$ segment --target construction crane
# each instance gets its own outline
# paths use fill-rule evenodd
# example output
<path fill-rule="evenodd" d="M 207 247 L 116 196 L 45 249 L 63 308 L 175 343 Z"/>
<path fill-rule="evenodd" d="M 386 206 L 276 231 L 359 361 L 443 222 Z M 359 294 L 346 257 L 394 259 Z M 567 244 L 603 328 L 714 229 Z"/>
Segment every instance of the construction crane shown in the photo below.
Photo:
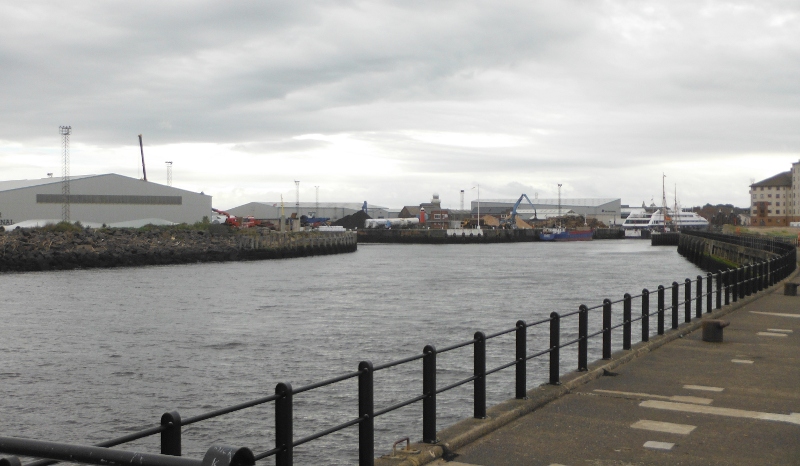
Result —
<path fill-rule="evenodd" d="M 534 210 L 534 215 L 533 219 L 538 221 L 536 209 L 534 205 L 530 200 L 526 194 L 522 194 L 511 209 L 511 216 L 507 219 L 505 221 L 501 222 L 501 226 L 509 227 L 513 229 L 517 228 L 516 220 L 517 214 L 517 210 L 523 199 L 525 199 L 528 203 Z"/>

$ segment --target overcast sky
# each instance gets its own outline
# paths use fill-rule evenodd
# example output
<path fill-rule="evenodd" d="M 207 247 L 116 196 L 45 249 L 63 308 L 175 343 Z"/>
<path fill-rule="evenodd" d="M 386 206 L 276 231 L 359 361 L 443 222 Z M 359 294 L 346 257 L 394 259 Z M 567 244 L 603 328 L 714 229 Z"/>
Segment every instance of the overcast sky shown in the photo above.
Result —
<path fill-rule="evenodd" d="M 748 184 L 790 169 L 800 158 L 800 3 L 796 1 L 446 1 L 229 1 L 47 2 L 29 0 L 0 3 L 0 180 L 61 176 L 59 125 L 71 125 L 71 175 L 110 173 L 142 177 L 137 134 L 143 134 L 148 180 L 166 184 L 165 161 L 173 161 L 173 186 L 213 195 L 215 207 L 228 208 L 252 201 L 295 201 L 295 180 L 299 180 L 301 201 L 313 202 L 318 185 L 320 202 L 362 202 L 397 208 L 427 202 L 435 191 L 445 206 L 459 208 L 459 190 L 466 190 L 466 203 L 476 198 L 479 184 L 481 198 L 556 197 L 561 182 L 563 198 L 621 198 L 624 204 L 660 203 L 663 173 L 670 202 L 675 191 L 681 205 L 728 203 L 748 207 Z"/>

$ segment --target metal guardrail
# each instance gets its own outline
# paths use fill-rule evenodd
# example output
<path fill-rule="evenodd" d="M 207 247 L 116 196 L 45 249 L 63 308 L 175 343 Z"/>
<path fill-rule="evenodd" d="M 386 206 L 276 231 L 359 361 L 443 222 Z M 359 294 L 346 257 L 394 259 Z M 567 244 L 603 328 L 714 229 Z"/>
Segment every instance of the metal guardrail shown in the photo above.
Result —
<path fill-rule="evenodd" d="M 24 466 L 44 466 L 64 460 L 89 464 L 129 464 L 132 459 L 143 466 L 246 466 L 273 456 L 277 466 L 293 465 L 293 448 L 344 429 L 359 426 L 359 465 L 374 465 L 374 418 L 422 401 L 422 438 L 425 443 L 437 443 L 436 399 L 439 394 L 469 383 L 473 384 L 473 417 L 479 419 L 486 418 L 486 384 L 488 376 L 513 367 L 515 371 L 515 398 L 524 399 L 527 391 L 527 361 L 545 356 L 549 359 L 549 384 L 559 384 L 562 367 L 560 355 L 562 349 L 577 345 L 577 371 L 586 371 L 588 366 L 588 342 L 590 338 L 602 336 L 602 359 L 610 359 L 612 354 L 612 330 L 622 328 L 622 350 L 630 350 L 632 345 L 632 323 L 641 321 L 641 341 L 647 342 L 651 336 L 650 317 L 656 317 L 656 335 L 664 335 L 666 314 L 670 310 L 671 328 L 676 330 L 681 322 L 681 306 L 684 324 L 711 311 L 768 288 L 792 273 L 798 264 L 794 245 L 772 240 L 762 240 L 709 233 L 693 232 L 689 234 L 775 252 L 776 258 L 762 262 L 673 283 L 667 287 L 660 285 L 656 291 L 656 309 L 652 310 L 650 300 L 651 292 L 646 289 L 634 296 L 626 293 L 620 301 L 605 299 L 601 305 L 590 307 L 581 304 L 578 310 L 561 315 L 553 311 L 548 318 L 529 323 L 519 319 L 513 328 L 487 334 L 477 331 L 472 339 L 437 350 L 433 345 L 425 346 L 422 353 L 379 365 L 366 361 L 360 362 L 356 371 L 295 389 L 288 383 L 277 383 L 275 394 L 184 419 L 176 411 L 163 414 L 159 425 L 93 446 L 70 445 L 0 436 L 0 453 L 46 458 Z M 275 448 L 254 454 L 247 449 L 228 447 L 212 447 L 202 461 L 179 458 L 181 454 L 181 428 L 185 426 L 274 401 L 275 419 Z M 294 438 L 293 421 L 293 399 L 295 395 L 354 378 L 358 378 L 358 411 L 355 417 L 330 428 L 299 439 Z M 373 401 L 374 392 L 373 377 L 376 372 L 420 360 L 423 364 L 421 394 L 410 399 L 376 410 Z M 444 387 L 437 386 L 437 355 L 469 346 L 473 348 L 473 375 Z M 514 359 L 491 369 L 486 368 L 487 341 L 512 333 L 516 336 Z M 154 435 L 161 434 L 161 455 L 131 453 L 107 448 Z M 549 325 L 549 346 L 532 353 L 528 352 L 528 328 Z M 578 318 L 578 338 L 561 343 L 561 319 Z M 602 311 L 602 328 L 589 332 L 589 314 L 593 311 Z M 622 304 L 622 319 L 613 325 L 613 306 Z M 0 459 L 0 466 L 20 466 L 19 458 Z M 641 314 L 633 317 L 633 300 L 639 300 Z M 665 305 L 668 293 L 671 297 L 671 306 Z"/>

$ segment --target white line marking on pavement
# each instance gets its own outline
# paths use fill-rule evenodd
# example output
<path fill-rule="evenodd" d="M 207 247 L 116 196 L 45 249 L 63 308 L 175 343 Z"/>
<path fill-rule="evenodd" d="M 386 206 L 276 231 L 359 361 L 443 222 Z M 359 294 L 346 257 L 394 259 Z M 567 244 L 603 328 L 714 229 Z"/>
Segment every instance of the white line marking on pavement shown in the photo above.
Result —
<path fill-rule="evenodd" d="M 672 401 L 702 404 L 707 405 L 713 403 L 712 399 L 688 396 L 671 396 L 655 395 L 643 393 L 595 389 L 595 392 L 628 396 L 643 398 L 651 398 L 668 400 Z"/>
<path fill-rule="evenodd" d="M 732 359 L 731 362 L 735 363 L 744 364 L 752 364 L 755 362 L 751 360 Z"/>
<path fill-rule="evenodd" d="M 706 406 L 682 403 L 677 403 L 653 400 L 645 400 L 638 406 L 665 410 L 715 415 L 782 422 L 793 424 L 800 425 L 800 413 L 782 414 L 751 411 L 729 408 Z"/>
<path fill-rule="evenodd" d="M 783 317 L 800 318 L 800 314 L 779 313 L 767 312 L 753 311 L 749 311 L 752 313 L 764 315 L 768 315 L 775 316 Z"/>
<path fill-rule="evenodd" d="M 757 335 L 760 336 L 779 337 L 787 337 L 787 334 L 783 333 L 765 332 L 757 332 Z"/>
<path fill-rule="evenodd" d="M 653 441 L 647 441 L 643 446 L 646 448 L 665 450 L 670 450 L 674 447 L 674 443 L 663 442 Z"/>
<path fill-rule="evenodd" d="M 717 387 L 704 386 L 696 385 L 684 385 L 683 387 L 684 389 L 695 390 L 707 391 L 718 392 L 722 392 L 725 388 Z"/>
<path fill-rule="evenodd" d="M 793 333 L 793 330 L 787 329 L 773 329 L 769 328 L 771 329 L 767 329 L 767 331 L 773 332 L 792 333 Z"/>
<path fill-rule="evenodd" d="M 632 428 L 646 430 L 669 433 L 684 435 L 691 433 L 696 427 L 692 425 L 678 424 L 665 422 L 646 420 L 640 420 L 630 426 Z"/>

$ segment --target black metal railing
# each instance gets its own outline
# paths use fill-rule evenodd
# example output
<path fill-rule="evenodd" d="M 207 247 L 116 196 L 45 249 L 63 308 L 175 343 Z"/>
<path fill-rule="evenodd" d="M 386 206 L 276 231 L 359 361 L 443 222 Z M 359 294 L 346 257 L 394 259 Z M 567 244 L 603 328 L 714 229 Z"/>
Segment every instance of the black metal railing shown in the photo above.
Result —
<path fill-rule="evenodd" d="M 34 441 L 23 449 L 14 443 L 28 440 L 0 436 L 0 453 L 21 455 L 47 459 L 31 462 L 24 466 L 44 466 L 63 460 L 93 464 L 109 464 L 115 461 L 111 456 L 105 457 L 92 450 L 95 463 L 85 461 L 82 448 L 111 447 L 157 434 L 161 434 L 161 455 L 147 456 L 148 466 L 198 466 L 198 460 L 177 463 L 169 459 L 181 455 L 181 428 L 186 426 L 274 401 L 275 421 L 275 448 L 252 455 L 252 462 L 275 456 L 275 465 L 282 466 L 293 464 L 293 448 L 344 429 L 358 426 L 359 465 L 374 465 L 374 419 L 422 401 L 422 442 L 437 443 L 437 395 L 469 383 L 473 383 L 473 417 L 479 419 L 486 418 L 486 378 L 511 367 L 515 368 L 515 398 L 524 400 L 528 387 L 527 362 L 548 355 L 548 380 L 550 384 L 559 384 L 564 366 L 561 362 L 561 350 L 577 344 L 577 371 L 588 371 L 588 342 L 593 338 L 601 336 L 602 359 L 612 359 L 612 338 L 615 330 L 622 333 L 622 350 L 632 349 L 633 323 L 641 326 L 641 342 L 648 342 L 651 336 L 650 318 L 656 316 L 656 335 L 664 335 L 666 313 L 670 312 L 672 330 L 680 327 L 681 306 L 683 306 L 683 324 L 744 297 L 765 289 L 790 275 L 797 265 L 796 247 L 780 241 L 693 232 L 693 234 L 775 253 L 772 259 L 690 279 L 657 288 L 655 311 L 651 307 L 650 290 L 644 289 L 637 295 L 626 294 L 619 300 L 605 299 L 601 305 L 590 307 L 582 304 L 577 311 L 560 314 L 554 311 L 546 318 L 530 323 L 520 320 L 511 328 L 489 334 L 476 332 L 473 338 L 438 350 L 432 345 L 424 346 L 422 353 L 375 366 L 369 361 L 360 362 L 356 371 L 295 389 L 290 383 L 278 383 L 272 395 L 184 419 L 175 411 L 163 414 L 159 425 L 104 442 L 93 447 L 63 446 L 58 448 L 74 447 L 83 453 L 67 456 Z M 357 416 L 330 428 L 299 439 L 295 438 L 293 424 L 293 401 L 295 395 L 354 378 L 358 378 L 358 401 Z M 376 372 L 422 360 L 422 390 L 419 395 L 384 408 L 375 410 L 373 377 Z M 469 346 L 473 347 L 473 375 L 441 388 L 437 386 L 437 355 Z M 487 342 L 513 333 L 515 337 L 515 359 L 490 369 L 486 368 Z M 539 326 L 549 326 L 549 346 L 528 354 L 528 329 Z M 578 317 L 578 336 L 562 344 L 561 320 Z M 600 329 L 590 330 L 590 314 L 594 311 L 601 311 Z M 0 466 L 19 466 L 19 460 L 15 458 L 0 460 Z M 613 323 L 614 308 L 622 303 L 622 318 Z M 639 301 L 640 315 L 633 317 L 634 300 Z M 250 457 L 244 452 L 241 456 L 244 466 Z M 665 306 L 668 293 L 671 297 L 671 306 Z M 115 455 L 120 451 L 100 448 Z"/>

